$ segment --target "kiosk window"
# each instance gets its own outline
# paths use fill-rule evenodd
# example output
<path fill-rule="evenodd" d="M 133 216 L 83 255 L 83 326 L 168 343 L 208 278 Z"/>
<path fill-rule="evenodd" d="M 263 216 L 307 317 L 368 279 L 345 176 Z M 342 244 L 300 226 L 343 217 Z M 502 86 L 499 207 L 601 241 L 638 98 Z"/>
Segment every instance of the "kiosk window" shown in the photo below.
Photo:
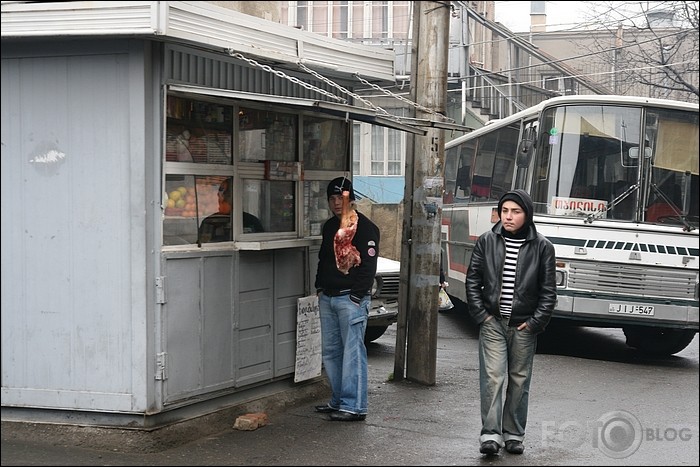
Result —
<path fill-rule="evenodd" d="M 165 245 L 172 245 L 230 241 L 232 220 L 231 215 L 231 195 L 232 177 L 220 176 L 167 175 L 165 180 L 163 234 Z"/>
<path fill-rule="evenodd" d="M 213 103 L 172 96 L 167 97 L 166 162 L 186 162 L 202 164 L 231 164 L 232 158 L 232 107 Z"/>
<path fill-rule="evenodd" d="M 320 227 L 330 215 L 325 191 L 328 181 L 348 171 L 349 165 L 351 123 L 346 119 L 321 116 L 308 110 L 238 99 L 175 91 L 170 91 L 166 98 L 166 108 L 163 168 L 163 245 L 197 245 L 201 247 L 218 242 L 241 242 L 255 249 L 255 242 L 286 241 L 320 235 Z"/>
<path fill-rule="evenodd" d="M 345 168 L 348 145 L 348 124 L 340 120 L 333 120 L 308 116 L 303 116 L 303 153 L 305 170 L 344 170 Z"/>
<path fill-rule="evenodd" d="M 270 110 L 263 110 L 241 107 L 238 112 L 239 134 L 238 147 L 241 161 L 255 162 L 268 160 L 287 161 L 297 161 L 297 149 L 296 144 L 298 138 L 297 131 L 298 116 Z"/>
<path fill-rule="evenodd" d="M 296 211 L 295 206 L 295 182 L 243 179 L 242 206 L 243 212 L 242 233 L 273 232 L 295 232 Z"/>

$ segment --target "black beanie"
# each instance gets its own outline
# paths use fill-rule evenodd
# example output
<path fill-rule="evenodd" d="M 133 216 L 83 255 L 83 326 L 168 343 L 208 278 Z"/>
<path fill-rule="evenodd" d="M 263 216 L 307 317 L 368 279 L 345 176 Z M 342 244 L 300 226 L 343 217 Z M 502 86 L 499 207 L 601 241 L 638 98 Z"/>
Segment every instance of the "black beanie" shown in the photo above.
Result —
<path fill-rule="evenodd" d="M 354 192 L 351 181 L 345 177 L 338 177 L 330 182 L 327 188 L 327 197 L 329 200 L 332 195 L 342 195 L 342 191 L 349 191 L 349 199 L 354 202 L 355 198 Z"/>

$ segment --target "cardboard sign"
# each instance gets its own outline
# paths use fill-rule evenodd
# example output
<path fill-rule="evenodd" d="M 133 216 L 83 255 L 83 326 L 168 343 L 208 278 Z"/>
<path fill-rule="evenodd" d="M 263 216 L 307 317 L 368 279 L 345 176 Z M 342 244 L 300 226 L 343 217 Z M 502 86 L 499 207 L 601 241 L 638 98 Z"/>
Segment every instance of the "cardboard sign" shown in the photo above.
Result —
<path fill-rule="evenodd" d="M 316 294 L 306 297 L 298 298 L 298 306 L 296 336 L 296 353 L 295 372 L 294 383 L 313 378 L 321 375 L 322 367 L 322 353 L 321 330 L 320 315 L 318 299 Z"/>

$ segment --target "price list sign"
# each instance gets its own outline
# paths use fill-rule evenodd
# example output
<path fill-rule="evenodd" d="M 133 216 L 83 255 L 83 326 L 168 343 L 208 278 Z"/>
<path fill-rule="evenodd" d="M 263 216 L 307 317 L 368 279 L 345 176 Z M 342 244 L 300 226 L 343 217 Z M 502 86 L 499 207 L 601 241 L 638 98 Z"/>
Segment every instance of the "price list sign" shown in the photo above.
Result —
<path fill-rule="evenodd" d="M 322 367 L 321 334 L 320 314 L 318 300 L 316 295 L 298 298 L 298 306 L 296 336 L 296 352 L 295 373 L 294 382 L 298 382 L 313 378 L 321 375 Z"/>

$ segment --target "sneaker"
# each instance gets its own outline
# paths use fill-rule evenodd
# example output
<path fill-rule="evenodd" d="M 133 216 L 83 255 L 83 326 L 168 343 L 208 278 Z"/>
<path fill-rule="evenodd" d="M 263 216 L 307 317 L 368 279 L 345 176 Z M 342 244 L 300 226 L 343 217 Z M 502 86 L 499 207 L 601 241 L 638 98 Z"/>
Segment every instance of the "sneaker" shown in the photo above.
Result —
<path fill-rule="evenodd" d="M 496 441 L 490 440 L 489 441 L 485 441 L 481 443 L 480 449 L 480 453 L 488 455 L 495 455 L 499 453 L 500 447 Z"/>
<path fill-rule="evenodd" d="M 505 442 L 505 448 L 508 453 L 515 454 L 522 454 L 524 451 L 524 446 L 522 442 L 518 440 L 509 440 Z"/>
<path fill-rule="evenodd" d="M 339 411 L 334 412 L 330 413 L 329 420 L 334 421 L 349 421 L 347 422 L 356 421 L 364 421 L 366 418 L 366 414 L 362 414 L 354 413 Z"/>
<path fill-rule="evenodd" d="M 330 406 L 326 404 L 327 405 L 318 405 L 314 407 L 315 411 L 321 413 L 332 413 L 338 411 L 338 409 L 331 407 Z"/>

